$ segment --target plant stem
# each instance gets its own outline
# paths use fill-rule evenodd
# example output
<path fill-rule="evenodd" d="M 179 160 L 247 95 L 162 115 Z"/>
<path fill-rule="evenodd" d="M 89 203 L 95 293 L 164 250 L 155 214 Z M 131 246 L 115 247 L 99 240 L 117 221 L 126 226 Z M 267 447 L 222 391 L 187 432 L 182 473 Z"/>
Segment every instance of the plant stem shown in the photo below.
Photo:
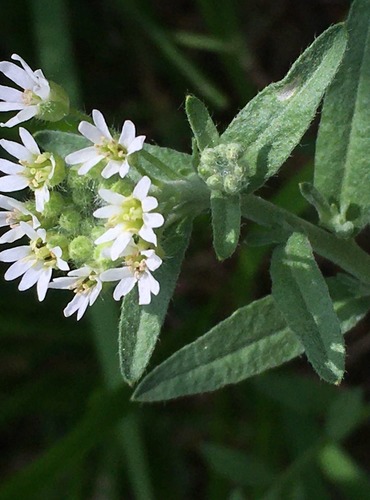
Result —
<path fill-rule="evenodd" d="M 242 215 L 246 218 L 250 219 L 261 225 L 280 227 L 285 230 L 288 228 L 294 231 L 304 232 L 308 237 L 315 252 L 336 264 L 346 271 L 351 274 L 364 283 L 370 284 L 370 256 L 360 248 L 353 239 L 349 240 L 339 239 L 334 235 L 308 222 L 273 204 L 254 195 L 245 195 L 242 199 Z"/>

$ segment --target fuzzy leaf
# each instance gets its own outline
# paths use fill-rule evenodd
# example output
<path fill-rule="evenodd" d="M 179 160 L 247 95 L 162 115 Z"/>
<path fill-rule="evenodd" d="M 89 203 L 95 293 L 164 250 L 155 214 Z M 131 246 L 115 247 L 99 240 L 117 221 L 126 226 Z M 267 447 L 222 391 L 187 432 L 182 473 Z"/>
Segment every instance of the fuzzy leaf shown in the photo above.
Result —
<path fill-rule="evenodd" d="M 352 220 L 357 228 L 362 228 L 370 219 L 370 175 L 369 162 L 370 140 L 369 91 L 370 73 L 370 2 L 366 0 L 356 0 L 352 6 L 347 24 L 348 28 L 348 47 L 341 66 L 325 97 L 317 142 L 314 181 L 315 186 L 330 203 L 334 203 L 344 220 Z"/>
<path fill-rule="evenodd" d="M 304 52 L 294 64 L 284 79 L 277 83 L 271 84 L 246 105 L 234 119 L 221 137 L 221 143 L 240 143 L 244 148 L 244 154 L 245 160 L 249 167 L 250 183 L 247 191 L 252 192 L 265 183 L 270 176 L 275 174 L 297 145 L 313 119 L 325 91 L 332 80 L 342 59 L 346 44 L 346 34 L 343 25 L 337 25 L 330 28 L 315 40 L 313 44 Z"/>
<path fill-rule="evenodd" d="M 84 136 L 77 134 L 68 132 L 49 130 L 44 130 L 35 133 L 35 139 L 40 146 L 46 151 L 51 152 L 60 156 L 63 158 L 73 152 L 86 147 L 91 146 L 91 142 L 87 140 Z"/>
<path fill-rule="evenodd" d="M 238 243 L 240 231 L 241 217 L 240 196 L 236 195 L 232 196 L 224 194 L 220 192 L 212 191 L 211 196 L 212 228 L 213 226 L 213 244 L 218 259 L 223 260 L 231 256 L 234 252 Z"/>
<path fill-rule="evenodd" d="M 310 244 L 306 236 L 300 233 L 292 233 L 285 246 L 280 246 L 275 249 L 271 262 L 272 294 L 287 323 L 303 344 L 308 359 L 321 378 L 332 383 L 339 383 L 343 376 L 345 351 L 340 323 L 335 313 L 326 283 L 315 261 Z"/>
<path fill-rule="evenodd" d="M 137 387 L 133 399 L 144 402 L 167 400 L 182 396 L 216 390 L 228 384 L 236 383 L 286 362 L 303 353 L 304 349 L 297 338 L 287 326 L 272 297 L 268 296 L 238 310 L 201 337 L 178 351 L 147 375 Z M 342 283 L 333 278 L 329 280 L 329 287 L 333 296 L 335 308 L 341 323 L 343 333 L 351 329 L 366 313 L 370 307 L 370 299 L 352 295 Z"/>
<path fill-rule="evenodd" d="M 180 270 L 185 251 L 188 245 L 191 232 L 192 222 L 187 219 L 182 221 L 175 227 L 171 226 L 168 230 L 168 236 L 163 243 L 163 247 L 166 257 L 161 267 L 156 271 L 154 276 L 159 282 L 161 287 L 159 295 L 153 298 L 149 305 L 139 307 L 136 287 L 122 300 L 121 315 L 119 326 L 119 349 L 121 372 L 126 382 L 133 384 L 141 377 L 149 361 L 154 348 L 168 308 L 169 302 L 172 297 Z"/>
<path fill-rule="evenodd" d="M 206 107 L 200 100 L 193 96 L 187 96 L 185 106 L 185 108 L 190 125 L 198 145 L 200 151 L 208 147 L 213 147 L 217 145 L 219 141 L 219 135 L 211 117 L 210 116 Z"/>

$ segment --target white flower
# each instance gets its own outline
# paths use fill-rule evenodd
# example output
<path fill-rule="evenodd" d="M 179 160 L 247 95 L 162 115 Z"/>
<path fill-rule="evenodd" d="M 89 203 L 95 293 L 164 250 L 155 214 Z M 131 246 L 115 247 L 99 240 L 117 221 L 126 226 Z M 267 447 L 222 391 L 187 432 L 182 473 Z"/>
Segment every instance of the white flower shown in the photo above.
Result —
<path fill-rule="evenodd" d="M 53 269 L 69 270 L 68 264 L 61 258 L 62 254 L 62 249 L 58 246 L 50 248 L 46 242 L 46 231 L 43 229 L 32 229 L 28 223 L 20 222 L 21 228 L 30 239 L 30 244 L 13 248 L 0 252 L 0 261 L 5 262 L 14 262 L 5 273 L 5 280 L 9 281 L 17 278 L 23 275 L 18 287 L 20 291 L 27 290 L 37 283 L 37 292 L 39 301 L 42 301 L 45 297 L 51 277 Z"/>
<path fill-rule="evenodd" d="M 71 302 L 67 306 L 64 310 L 64 314 L 67 318 L 77 311 L 77 320 L 81 319 L 86 310 L 89 305 L 93 305 L 102 289 L 102 283 L 99 274 L 89 266 L 86 266 L 69 272 L 67 277 L 56 278 L 49 284 L 49 288 L 74 290 L 75 295 Z"/>
<path fill-rule="evenodd" d="M 0 171 L 4 172 L 6 175 L 0 178 L 0 191 L 9 192 L 21 190 L 28 187 L 35 192 L 36 211 L 43 212 L 45 203 L 49 202 L 50 196 L 48 187 L 52 184 L 52 179 L 55 172 L 56 162 L 54 156 L 50 153 L 41 153 L 39 148 L 32 136 L 26 129 L 20 127 L 19 132 L 23 145 L 9 140 L 1 139 L 0 144 L 9 154 L 18 159 L 18 164 L 4 159 L 0 159 Z"/>
<path fill-rule="evenodd" d="M 82 176 L 104 159 L 105 167 L 102 172 L 103 178 L 108 178 L 117 173 L 123 178 L 129 172 L 129 165 L 127 158 L 133 153 L 142 149 L 145 138 L 145 136 L 141 136 L 135 137 L 135 125 L 129 120 L 125 120 L 119 139 L 114 139 L 109 131 L 107 124 L 101 112 L 97 110 L 93 110 L 92 115 L 95 126 L 83 120 L 78 127 L 81 134 L 85 136 L 93 145 L 67 155 L 65 159 L 66 163 L 73 165 L 81 164 L 78 173 Z"/>
<path fill-rule="evenodd" d="M 40 223 L 36 216 L 31 213 L 26 207 L 24 203 L 9 197 L 0 194 L 0 207 L 7 211 L 0 211 L 0 227 L 10 226 L 10 230 L 3 234 L 0 238 L 0 244 L 7 243 L 11 243 L 19 239 L 25 235 L 24 229 L 20 226 L 20 221 L 27 222 L 33 229 L 37 229 L 40 225 Z"/>
<path fill-rule="evenodd" d="M 152 196 L 147 196 L 151 185 L 150 179 L 145 175 L 137 184 L 131 196 L 127 197 L 107 189 L 100 189 L 99 194 L 102 199 L 110 204 L 96 210 L 93 215 L 98 218 L 104 218 L 108 219 L 106 225 L 109 229 L 94 242 L 98 244 L 114 241 L 111 248 L 111 259 L 116 260 L 124 251 L 126 247 L 131 241 L 133 235 L 137 235 L 147 242 L 157 245 L 157 237 L 152 229 L 163 226 L 164 220 L 162 215 L 158 213 L 148 213 L 159 205 L 156 198 Z"/>
<path fill-rule="evenodd" d="M 50 94 L 50 85 L 40 69 L 33 71 L 28 65 L 20 56 L 13 54 L 12 59 L 21 63 L 22 68 L 11 62 L 4 61 L 0 63 L 0 71 L 18 86 L 24 90 L 22 91 L 5 86 L 0 86 L 0 98 L 3 102 L 0 103 L 0 111 L 21 111 L 5 123 L 1 123 L 0 126 L 12 127 L 30 119 L 40 113 L 40 105 L 44 102 L 49 100 Z"/>
<path fill-rule="evenodd" d="M 162 260 L 156 255 L 154 250 L 143 250 L 131 255 L 127 255 L 124 259 L 125 266 L 118 268 L 109 269 L 101 273 L 100 277 L 102 282 L 119 281 L 114 291 L 113 296 L 115 300 L 119 300 L 123 296 L 127 295 L 134 287 L 136 283 L 138 284 L 139 300 L 139 305 L 145 305 L 151 303 L 151 294 L 158 295 L 160 288 L 159 282 L 152 276 L 150 271 L 154 271 L 160 267 Z"/>

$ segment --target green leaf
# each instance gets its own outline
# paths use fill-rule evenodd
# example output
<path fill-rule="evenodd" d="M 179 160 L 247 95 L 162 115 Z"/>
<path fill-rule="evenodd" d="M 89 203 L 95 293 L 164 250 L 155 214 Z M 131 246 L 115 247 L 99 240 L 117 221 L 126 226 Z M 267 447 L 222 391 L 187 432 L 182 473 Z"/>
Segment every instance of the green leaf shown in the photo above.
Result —
<path fill-rule="evenodd" d="M 334 203 L 344 220 L 351 220 L 357 228 L 361 228 L 370 220 L 370 175 L 369 162 L 370 140 L 369 91 L 370 71 L 370 4 L 368 0 L 356 0 L 352 5 L 347 27 L 349 36 L 348 47 L 341 66 L 325 97 L 317 142 L 315 164 L 316 162 L 314 182 L 315 186 L 328 200 L 330 204 Z"/>
<path fill-rule="evenodd" d="M 211 191 L 211 205 L 213 236 L 213 244 L 218 259 L 223 260 L 231 256 L 234 252 L 238 243 L 240 232 L 241 216 L 240 195 L 226 195 L 217 191 Z"/>
<path fill-rule="evenodd" d="M 160 293 L 154 297 L 149 305 L 139 307 L 136 287 L 122 300 L 121 315 L 119 326 L 119 349 L 121 372 L 126 382 L 133 384 L 141 377 L 149 361 L 154 348 L 168 308 L 169 302 L 172 297 L 186 249 L 189 242 L 192 226 L 192 220 L 184 219 L 176 226 L 170 226 L 164 236 L 163 248 L 165 255 L 165 259 L 162 265 L 155 273 L 155 278 L 160 282 Z"/>
<path fill-rule="evenodd" d="M 294 64 L 284 79 L 277 83 L 271 84 L 246 105 L 234 119 L 221 137 L 221 143 L 240 143 L 244 148 L 245 161 L 249 166 L 250 184 L 247 191 L 252 192 L 262 185 L 270 176 L 275 174 L 294 149 L 309 126 L 314 116 L 326 89 L 331 82 L 341 61 L 346 45 L 346 34 L 342 25 L 337 25 L 330 28 L 318 38 L 314 42 L 300 57 Z"/>
<path fill-rule="evenodd" d="M 304 349 L 297 338 L 287 326 L 272 297 L 268 296 L 239 309 L 204 335 L 178 351 L 147 375 L 136 388 L 133 398 L 139 401 L 158 401 L 171 399 L 182 396 L 216 390 L 228 384 L 236 383 L 286 362 L 303 353 Z M 352 295 L 337 279 L 329 279 L 329 288 L 338 294 L 333 296 L 336 311 L 340 319 L 343 333 L 349 330 L 362 319 L 370 307 L 370 299 Z"/>
<path fill-rule="evenodd" d="M 258 459 L 256 456 L 222 446 L 210 443 L 202 445 L 201 450 L 210 467 L 217 473 L 221 475 L 234 484 L 242 486 L 267 486 L 274 478 L 274 474 L 268 465 Z"/>
<path fill-rule="evenodd" d="M 213 147 L 217 145 L 219 141 L 219 136 L 216 127 L 205 106 L 200 100 L 193 96 L 187 96 L 185 106 L 185 108 L 190 125 L 198 145 L 200 151 L 208 147 Z"/>
<path fill-rule="evenodd" d="M 73 152 L 91 145 L 91 143 L 84 137 L 82 135 L 66 132 L 50 130 L 45 130 L 35 133 L 35 138 L 38 144 L 46 151 L 57 154 L 63 158 Z"/>
<path fill-rule="evenodd" d="M 144 144 L 143 153 L 139 155 L 139 160 L 140 164 L 147 172 L 150 177 L 152 175 L 160 179 L 164 177 L 164 180 L 173 179 L 178 179 L 182 177 L 186 177 L 194 172 L 192 165 L 192 159 L 191 155 L 171 149 L 148 144 Z"/>
<path fill-rule="evenodd" d="M 272 294 L 287 323 L 303 344 L 308 359 L 321 378 L 332 383 L 339 383 L 343 376 L 345 351 L 340 322 L 335 312 L 326 283 L 315 261 L 310 244 L 306 236 L 300 233 L 292 233 L 285 246 L 280 246 L 275 249 L 271 262 Z"/>

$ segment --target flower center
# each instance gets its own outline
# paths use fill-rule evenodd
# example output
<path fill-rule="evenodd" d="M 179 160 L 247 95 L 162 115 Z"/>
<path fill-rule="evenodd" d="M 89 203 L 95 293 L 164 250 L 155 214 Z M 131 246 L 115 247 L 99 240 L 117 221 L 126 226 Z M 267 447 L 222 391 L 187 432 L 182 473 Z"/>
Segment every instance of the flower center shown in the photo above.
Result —
<path fill-rule="evenodd" d="M 146 261 L 146 257 L 142 255 L 138 254 L 133 254 L 135 255 L 130 255 L 125 257 L 124 260 L 125 264 L 130 268 L 133 274 L 136 279 L 140 279 L 140 278 L 147 268 Z"/>
<path fill-rule="evenodd" d="M 29 187 L 33 190 L 38 189 L 48 182 L 52 176 L 55 166 L 52 155 L 51 153 L 43 153 L 39 155 L 35 155 L 33 162 L 28 162 L 24 160 L 19 161 L 20 164 L 25 167 L 25 175 L 29 180 Z"/>
<path fill-rule="evenodd" d="M 96 277 L 93 273 L 88 276 L 79 280 L 76 287 L 74 289 L 74 293 L 79 294 L 85 294 L 89 292 L 92 288 L 96 286 L 97 282 Z"/>
<path fill-rule="evenodd" d="M 35 94 L 32 90 L 28 89 L 27 89 L 22 93 L 22 97 L 23 103 L 27 106 L 35 105 L 39 104 L 42 100 L 40 97 Z"/>
<path fill-rule="evenodd" d="M 115 140 L 109 140 L 103 137 L 101 144 L 95 146 L 100 154 L 102 154 L 108 159 L 116 161 L 124 161 L 127 155 L 127 150 L 124 146 L 120 144 Z"/>
<path fill-rule="evenodd" d="M 48 248 L 46 243 L 43 242 L 41 238 L 30 242 L 30 246 L 37 260 L 42 261 L 45 266 L 54 268 L 57 260 L 55 254 Z"/>
<path fill-rule="evenodd" d="M 120 213 L 112 216 L 108 219 L 107 224 L 108 227 L 114 227 L 119 224 L 123 225 L 124 231 L 129 231 L 137 235 L 143 224 L 143 211 L 141 201 L 135 198 L 129 197 L 122 204 Z"/>

